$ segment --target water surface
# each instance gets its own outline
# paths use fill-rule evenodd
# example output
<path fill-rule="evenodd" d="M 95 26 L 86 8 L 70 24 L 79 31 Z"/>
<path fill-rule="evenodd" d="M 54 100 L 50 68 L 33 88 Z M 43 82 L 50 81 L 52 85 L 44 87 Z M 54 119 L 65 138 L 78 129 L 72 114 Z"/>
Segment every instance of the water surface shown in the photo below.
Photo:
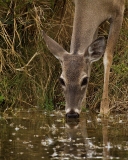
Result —
<path fill-rule="evenodd" d="M 1 114 L 0 121 L 0 160 L 58 160 L 75 160 L 79 159 L 96 160 L 107 160 L 111 159 L 116 160 L 116 159 L 123 160 L 128 160 L 128 115 L 119 115 L 121 114 L 112 115 L 107 119 L 103 119 L 97 115 L 89 112 L 87 113 L 82 113 L 79 120 L 73 119 L 66 120 L 64 115 L 65 114 L 59 111 L 56 111 L 48 113 L 47 112 L 30 109 L 31 110 L 16 111 L 16 113 L 8 112 Z"/>

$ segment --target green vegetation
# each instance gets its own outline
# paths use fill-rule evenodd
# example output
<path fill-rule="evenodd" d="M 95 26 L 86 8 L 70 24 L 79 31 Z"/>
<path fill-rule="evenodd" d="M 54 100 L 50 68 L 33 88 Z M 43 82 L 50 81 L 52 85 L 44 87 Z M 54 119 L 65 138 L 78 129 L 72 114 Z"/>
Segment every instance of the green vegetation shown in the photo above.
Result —
<path fill-rule="evenodd" d="M 52 37 L 59 43 L 67 50 L 69 50 L 70 43 L 72 31 L 72 27 L 74 7 L 72 4 L 72 1 L 68 0 L 21 0 L 0 0 L 0 104 L 3 108 L 12 107 L 24 107 L 37 106 L 48 109 L 53 109 L 53 106 L 64 107 L 63 103 L 64 99 L 61 92 L 60 87 L 58 83 L 58 79 L 60 71 L 60 65 L 56 59 L 52 55 L 48 50 L 43 40 L 42 35 L 42 30 Z M 115 51 L 115 55 L 111 73 L 110 88 L 110 97 L 111 103 L 114 109 L 122 110 L 126 110 L 128 103 L 128 88 L 127 84 L 128 80 L 128 7 L 126 7 L 123 26 L 117 46 Z M 103 80 L 103 69 L 102 60 L 99 62 L 94 64 L 92 70 L 88 94 L 87 97 L 87 106 L 94 108 L 99 106 L 101 100 Z M 106 25 L 100 30 L 100 34 L 107 36 L 106 29 Z"/>

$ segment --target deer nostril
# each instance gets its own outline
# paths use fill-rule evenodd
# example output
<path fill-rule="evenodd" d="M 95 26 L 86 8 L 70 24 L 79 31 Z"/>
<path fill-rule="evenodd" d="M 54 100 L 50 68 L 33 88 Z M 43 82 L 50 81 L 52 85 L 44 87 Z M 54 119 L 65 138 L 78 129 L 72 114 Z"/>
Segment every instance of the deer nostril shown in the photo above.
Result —
<path fill-rule="evenodd" d="M 73 111 L 71 111 L 65 115 L 67 116 L 65 117 L 70 118 L 79 118 L 79 114 Z"/>

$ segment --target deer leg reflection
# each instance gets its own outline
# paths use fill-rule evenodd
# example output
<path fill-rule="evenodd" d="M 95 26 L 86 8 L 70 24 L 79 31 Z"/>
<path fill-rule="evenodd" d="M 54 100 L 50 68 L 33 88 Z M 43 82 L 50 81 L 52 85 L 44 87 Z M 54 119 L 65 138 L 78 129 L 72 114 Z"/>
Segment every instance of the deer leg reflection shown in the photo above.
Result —
<path fill-rule="evenodd" d="M 110 154 L 109 149 L 110 149 L 108 137 L 108 119 L 103 118 L 102 121 L 102 128 L 103 142 L 103 160 L 107 160 L 109 158 Z"/>

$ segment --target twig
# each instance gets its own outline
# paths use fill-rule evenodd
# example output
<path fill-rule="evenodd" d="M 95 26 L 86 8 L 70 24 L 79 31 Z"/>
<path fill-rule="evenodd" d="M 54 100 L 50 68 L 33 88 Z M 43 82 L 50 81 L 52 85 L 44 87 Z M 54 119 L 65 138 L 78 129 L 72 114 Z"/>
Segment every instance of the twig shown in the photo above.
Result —
<path fill-rule="evenodd" d="M 28 65 L 29 67 L 29 65 L 36 56 L 40 54 L 39 52 L 36 52 L 31 58 L 28 62 L 27 64 L 20 68 L 15 69 L 18 71 L 24 71 L 24 70 Z"/>

